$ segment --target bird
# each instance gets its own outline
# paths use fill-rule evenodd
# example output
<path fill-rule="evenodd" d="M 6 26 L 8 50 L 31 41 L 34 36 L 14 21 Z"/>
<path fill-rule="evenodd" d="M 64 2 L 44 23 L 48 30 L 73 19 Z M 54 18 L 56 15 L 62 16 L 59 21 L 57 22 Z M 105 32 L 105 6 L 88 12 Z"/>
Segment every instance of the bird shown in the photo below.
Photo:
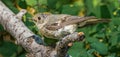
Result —
<path fill-rule="evenodd" d="M 54 14 L 48 13 L 50 14 L 46 13 L 38 13 L 34 15 L 32 19 L 33 19 L 33 21 L 36 25 L 39 30 L 40 33 L 43 39 L 45 37 L 53 39 L 61 39 L 67 35 L 68 35 L 76 31 L 78 27 L 80 28 L 90 25 L 100 23 L 106 23 L 110 22 L 110 19 L 99 19 L 94 16 L 87 16 L 89 17 L 86 16 L 82 17 L 78 16 L 74 16 L 66 14 Z"/>

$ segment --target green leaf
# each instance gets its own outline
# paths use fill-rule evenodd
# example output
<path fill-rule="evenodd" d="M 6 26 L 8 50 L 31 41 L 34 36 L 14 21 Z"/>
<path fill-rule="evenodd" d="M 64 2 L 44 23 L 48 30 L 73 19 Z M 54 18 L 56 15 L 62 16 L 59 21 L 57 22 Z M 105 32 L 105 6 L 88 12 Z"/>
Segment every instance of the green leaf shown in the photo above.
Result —
<path fill-rule="evenodd" d="M 118 17 L 114 18 L 113 17 L 112 21 L 114 24 L 115 25 L 120 25 L 120 18 Z"/>
<path fill-rule="evenodd" d="M 3 46 L 0 46 L 0 55 L 1 53 L 4 57 L 8 57 L 13 56 L 13 55 L 17 50 L 17 46 L 13 43 L 9 42 L 5 42 L 1 45 Z"/>
<path fill-rule="evenodd" d="M 103 5 L 100 7 L 101 13 L 101 17 L 104 18 L 110 18 L 111 16 L 109 11 L 107 5 Z"/>
<path fill-rule="evenodd" d="M 78 42 L 74 43 L 74 44 L 70 49 L 68 52 L 71 56 L 76 57 L 84 56 L 87 57 L 85 54 L 86 54 L 86 51 L 83 46 L 84 46 L 82 42 Z"/>
<path fill-rule="evenodd" d="M 100 53 L 98 54 L 107 55 L 108 51 L 108 46 L 104 44 L 106 43 L 97 42 L 95 42 L 91 44 L 91 48 L 96 50 L 96 51 Z"/>
<path fill-rule="evenodd" d="M 27 5 L 25 0 L 19 0 L 17 1 L 19 6 L 23 9 L 27 9 Z"/>
<path fill-rule="evenodd" d="M 99 38 L 104 38 L 105 34 L 103 33 L 98 33 L 94 35 L 94 37 Z"/>
<path fill-rule="evenodd" d="M 120 4 L 119 3 L 120 1 L 119 0 L 115 0 L 111 2 L 114 3 L 115 7 L 118 8 Z"/>
<path fill-rule="evenodd" d="M 96 38 L 91 38 L 93 37 L 89 38 L 91 37 L 87 38 L 86 37 L 86 41 L 90 43 L 98 42 L 99 40 Z"/>
<path fill-rule="evenodd" d="M 49 8 L 54 9 L 56 8 L 56 2 L 57 4 L 58 0 L 47 0 L 48 6 Z"/>
<path fill-rule="evenodd" d="M 62 10 L 62 14 L 68 14 L 73 15 L 77 15 L 79 10 L 80 10 L 80 7 L 78 6 L 72 5 L 68 4 L 70 5 L 63 5 Z"/>
<path fill-rule="evenodd" d="M 48 11 L 48 9 L 43 6 L 42 8 L 42 5 L 39 9 L 38 8 L 39 12 L 43 13 Z"/>
<path fill-rule="evenodd" d="M 79 6 L 84 6 L 84 3 L 83 2 L 85 1 L 81 0 L 77 0 L 72 3 Z"/>
<path fill-rule="evenodd" d="M 98 6 L 99 4 L 100 6 L 101 0 L 93 0 L 93 3 L 92 3 L 94 7 L 94 8 Z"/>
<path fill-rule="evenodd" d="M 79 55 L 79 56 L 76 57 L 88 57 L 87 52 L 87 51 L 83 49 L 83 51 L 82 49 Z M 74 57 L 74 56 L 73 55 L 73 57 Z"/>
<path fill-rule="evenodd" d="M 118 45 L 120 42 L 120 33 L 118 33 Z"/>
<path fill-rule="evenodd" d="M 106 57 L 116 57 L 116 54 L 114 53 L 110 54 Z"/>
<path fill-rule="evenodd" d="M 37 0 L 25 0 L 27 4 L 27 5 L 32 6 L 37 5 Z"/>
<path fill-rule="evenodd" d="M 109 40 L 109 44 L 110 42 L 112 47 L 113 46 L 117 45 L 118 41 L 118 32 L 111 33 L 112 36 L 111 37 Z M 113 37 L 113 35 L 114 35 L 114 36 Z"/>
<path fill-rule="evenodd" d="M 91 0 L 85 0 L 85 4 L 87 7 L 87 9 L 88 13 L 87 11 L 88 14 L 92 12 L 93 12 L 93 8 L 94 8 Z"/>
<path fill-rule="evenodd" d="M 47 0 L 38 0 L 40 4 L 48 5 L 47 4 Z"/>
<path fill-rule="evenodd" d="M 93 52 L 97 52 L 96 51 L 95 49 L 89 49 L 87 52 L 88 56 L 90 57 L 94 57 Z"/>
<path fill-rule="evenodd" d="M 101 16 L 100 13 L 100 5 L 99 5 L 101 1 L 101 0 L 94 1 L 96 0 L 93 1 L 89 0 L 85 0 L 85 4 L 87 8 L 86 7 L 87 13 L 87 15 L 91 16 L 95 16 L 100 17 Z"/>

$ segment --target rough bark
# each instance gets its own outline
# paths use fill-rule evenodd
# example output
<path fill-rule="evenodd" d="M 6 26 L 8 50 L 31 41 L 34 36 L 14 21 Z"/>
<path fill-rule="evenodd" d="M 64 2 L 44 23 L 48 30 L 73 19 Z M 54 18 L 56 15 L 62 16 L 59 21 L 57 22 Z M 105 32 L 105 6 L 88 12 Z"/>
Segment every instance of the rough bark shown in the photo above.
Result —
<path fill-rule="evenodd" d="M 63 38 L 59 41 L 57 43 L 55 48 L 48 46 L 46 46 L 42 44 L 38 43 L 39 42 L 35 39 L 38 39 L 32 36 L 36 36 L 33 32 L 28 29 L 21 20 L 23 15 L 25 14 L 26 10 L 22 10 L 17 14 L 16 15 L 4 5 L 1 1 L 1 0 L 0 1 L 0 24 L 2 24 L 2 25 L 6 31 L 8 31 L 16 40 L 19 46 L 20 45 L 29 53 L 25 56 L 30 57 L 66 57 L 66 55 L 68 50 L 67 46 L 68 48 L 67 44 L 70 42 L 78 41 L 81 40 L 79 41 L 83 40 L 84 36 L 83 38 L 84 34 L 82 33 L 78 33 L 76 32 L 67 36 Z M 41 38 L 40 40 L 42 41 Z"/>

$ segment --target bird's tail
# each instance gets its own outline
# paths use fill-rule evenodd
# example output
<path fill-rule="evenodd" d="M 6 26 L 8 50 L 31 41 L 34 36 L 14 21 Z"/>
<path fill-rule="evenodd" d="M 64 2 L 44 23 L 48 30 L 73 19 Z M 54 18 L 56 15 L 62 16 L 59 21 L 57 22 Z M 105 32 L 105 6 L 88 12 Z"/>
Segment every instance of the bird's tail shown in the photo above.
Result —
<path fill-rule="evenodd" d="M 93 18 L 89 18 L 91 19 L 87 19 L 83 21 L 78 23 L 78 27 L 86 27 L 84 26 L 94 25 L 100 23 L 108 23 L 112 20 L 108 19 L 101 19 Z"/>

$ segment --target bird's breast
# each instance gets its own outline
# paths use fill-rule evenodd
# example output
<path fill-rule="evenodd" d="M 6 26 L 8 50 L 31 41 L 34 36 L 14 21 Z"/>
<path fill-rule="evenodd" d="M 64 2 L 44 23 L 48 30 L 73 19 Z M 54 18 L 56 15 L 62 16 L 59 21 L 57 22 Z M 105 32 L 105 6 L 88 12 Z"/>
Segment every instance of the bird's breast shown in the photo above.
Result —
<path fill-rule="evenodd" d="M 63 31 L 71 33 L 75 32 L 77 28 L 77 25 L 75 24 L 71 24 L 73 25 L 68 25 L 62 28 L 58 29 L 58 32 L 62 32 Z"/>

